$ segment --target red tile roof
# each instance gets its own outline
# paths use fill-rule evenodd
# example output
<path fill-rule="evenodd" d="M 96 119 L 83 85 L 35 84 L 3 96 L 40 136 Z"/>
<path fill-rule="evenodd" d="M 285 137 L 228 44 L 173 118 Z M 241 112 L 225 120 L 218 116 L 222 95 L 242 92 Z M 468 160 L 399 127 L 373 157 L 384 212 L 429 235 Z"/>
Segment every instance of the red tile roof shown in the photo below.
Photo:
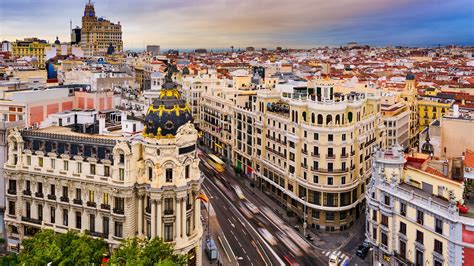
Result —
<path fill-rule="evenodd" d="M 472 168 L 474 168 L 474 151 L 468 150 L 466 150 L 464 162 L 465 166 Z"/>

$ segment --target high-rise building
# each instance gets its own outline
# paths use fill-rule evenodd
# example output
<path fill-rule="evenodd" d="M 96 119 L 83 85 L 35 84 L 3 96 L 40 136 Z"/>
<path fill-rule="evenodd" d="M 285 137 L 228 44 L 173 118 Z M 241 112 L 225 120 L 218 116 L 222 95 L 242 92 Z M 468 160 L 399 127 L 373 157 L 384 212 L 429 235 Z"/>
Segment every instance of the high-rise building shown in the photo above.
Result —
<path fill-rule="evenodd" d="M 8 159 L 5 164 L 6 200 L 7 204 L 5 217 L 9 250 L 14 251 L 20 241 L 41 229 L 48 228 L 60 233 L 75 229 L 94 237 L 101 237 L 113 248 L 117 247 L 123 239 L 133 237 L 160 237 L 166 242 L 173 243 L 176 252 L 189 254 L 190 264 L 201 265 L 201 237 L 203 232 L 200 217 L 200 202 L 197 198 L 202 180 L 198 166 L 199 160 L 196 154 L 197 132 L 191 122 L 192 117 L 189 108 L 177 90 L 176 84 L 167 79 L 157 100 L 150 105 L 144 121 L 145 126 L 142 134 L 133 134 L 141 129 L 141 123 L 135 120 L 127 120 L 125 115 L 115 112 L 100 113 L 93 111 L 59 113 L 49 119 L 51 126 L 37 129 L 13 130 L 8 137 Z M 120 119 L 122 127 L 115 125 Z"/>
<path fill-rule="evenodd" d="M 82 21 L 82 28 L 80 32 L 80 43 L 85 53 L 85 56 L 105 55 L 108 49 L 111 44 L 116 52 L 123 52 L 122 30 L 120 22 L 114 23 L 101 17 L 96 16 L 94 5 L 90 1 L 86 4 Z"/>

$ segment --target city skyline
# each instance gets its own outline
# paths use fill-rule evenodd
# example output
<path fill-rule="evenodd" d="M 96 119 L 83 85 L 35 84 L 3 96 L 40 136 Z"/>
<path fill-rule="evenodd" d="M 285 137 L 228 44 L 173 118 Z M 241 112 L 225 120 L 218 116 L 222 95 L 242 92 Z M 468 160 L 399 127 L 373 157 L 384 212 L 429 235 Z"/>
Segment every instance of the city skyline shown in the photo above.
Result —
<path fill-rule="evenodd" d="M 367 0 L 357 2 L 347 1 L 328 2 L 303 0 L 298 3 L 266 0 L 256 3 L 249 1 L 206 0 L 197 2 L 185 0 L 169 2 L 142 0 L 135 1 L 133 5 L 124 1 L 99 0 L 94 2 L 97 15 L 122 24 L 125 49 L 139 49 L 148 44 L 159 44 L 165 48 L 228 48 L 232 45 L 239 49 L 248 46 L 273 48 L 277 46 L 299 48 L 307 48 L 327 45 L 338 46 L 353 41 L 363 44 L 382 46 L 392 45 L 415 46 L 431 46 L 452 44 L 463 45 L 474 45 L 474 6 L 471 1 L 459 0 L 446 2 L 442 1 L 399 1 L 395 2 Z M 49 0 L 37 1 L 21 0 L 13 2 L 2 0 L 0 12 L 0 39 L 12 41 L 26 37 L 39 37 L 52 42 L 57 35 L 61 41 L 69 41 L 69 21 L 72 20 L 73 26 L 81 24 L 82 9 L 87 1 L 68 1 L 60 2 Z"/>

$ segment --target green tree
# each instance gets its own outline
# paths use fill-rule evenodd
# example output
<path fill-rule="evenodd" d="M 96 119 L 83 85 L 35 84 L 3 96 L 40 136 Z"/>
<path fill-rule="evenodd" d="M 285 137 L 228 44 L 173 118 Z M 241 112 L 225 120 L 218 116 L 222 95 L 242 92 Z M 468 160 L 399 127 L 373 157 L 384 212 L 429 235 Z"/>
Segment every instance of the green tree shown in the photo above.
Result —
<path fill-rule="evenodd" d="M 174 253 L 173 245 L 163 242 L 161 238 L 157 237 L 151 240 L 135 238 L 125 240 L 112 255 L 110 262 L 113 265 L 159 265 L 163 266 L 180 265 L 185 265 L 187 261 L 187 256 Z"/>
<path fill-rule="evenodd" d="M 56 233 L 52 230 L 47 229 L 39 232 L 32 237 L 24 240 L 21 243 L 23 248 L 20 252 L 19 257 L 20 264 L 29 265 L 45 265 L 50 262 L 54 265 L 74 265 L 99 264 L 104 253 L 107 253 L 107 245 L 103 240 L 91 238 L 89 236 L 70 231 L 64 234 Z"/>

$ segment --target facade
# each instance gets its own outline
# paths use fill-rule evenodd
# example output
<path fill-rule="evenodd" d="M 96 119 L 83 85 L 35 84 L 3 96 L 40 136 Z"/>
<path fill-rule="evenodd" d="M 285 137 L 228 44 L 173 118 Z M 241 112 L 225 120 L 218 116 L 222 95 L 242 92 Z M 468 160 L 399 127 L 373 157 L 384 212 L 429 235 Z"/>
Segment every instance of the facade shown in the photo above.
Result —
<path fill-rule="evenodd" d="M 105 55 L 110 45 L 112 45 L 115 51 L 119 53 L 123 51 L 122 30 L 120 23 L 115 24 L 110 21 L 100 17 L 97 17 L 95 11 L 94 6 L 90 1 L 86 4 L 82 21 L 82 27 L 80 33 L 80 43 L 86 57 L 89 57 L 97 55 Z"/>
<path fill-rule="evenodd" d="M 437 97 L 426 96 L 418 98 L 417 104 L 418 102 L 419 120 L 419 133 L 435 120 L 440 118 L 448 112 L 454 103 L 454 99 L 442 99 Z"/>
<path fill-rule="evenodd" d="M 394 146 L 390 149 L 377 151 L 374 156 L 373 167 L 373 177 L 368 186 L 366 194 L 367 205 L 366 212 L 366 235 L 374 249 L 373 264 L 386 265 L 469 265 L 466 255 L 468 251 L 472 253 L 473 241 L 468 237 L 473 235 L 472 218 L 462 217 L 456 204 L 463 201 L 464 181 L 462 159 L 456 158 L 440 162 L 428 160 L 429 155 L 414 154 L 410 156 L 405 156 L 400 146 Z"/>
<path fill-rule="evenodd" d="M 406 149 L 410 148 L 410 139 L 411 133 L 410 124 L 410 118 L 412 113 L 409 108 L 405 103 L 399 103 L 388 105 L 382 103 L 381 110 L 383 118 L 383 122 L 387 130 L 386 141 L 387 139 L 387 146 L 391 146 L 397 143 L 401 145 Z"/>
<path fill-rule="evenodd" d="M 74 117 L 74 123 L 62 127 L 54 125 L 39 129 L 14 130 L 8 137 L 8 160 L 5 164 L 5 170 L 7 198 L 6 221 L 9 250 L 16 251 L 19 242 L 42 228 L 49 228 L 61 233 L 71 230 L 79 231 L 95 237 L 103 237 L 112 248 L 116 248 L 123 239 L 131 237 L 160 237 L 166 242 L 173 244 L 176 251 L 190 255 L 190 265 L 201 265 L 201 245 L 202 227 L 200 217 L 200 202 L 197 198 L 202 180 L 198 166 L 199 160 L 196 154 L 197 132 L 192 124 L 189 109 L 179 95 L 175 86 L 168 81 L 159 99 L 150 106 L 145 119 L 143 134 L 123 135 L 118 132 L 112 118 L 100 112 L 99 117 L 83 115 Z"/>
<path fill-rule="evenodd" d="M 278 92 L 267 90 L 258 91 L 253 106 L 254 121 L 252 142 L 255 161 L 253 168 L 253 173 L 260 188 L 279 201 L 288 211 L 296 213 L 299 217 L 303 217 L 303 211 L 306 210 L 308 227 L 329 231 L 344 230 L 352 225 L 362 212 L 366 180 L 371 176 L 371 153 L 375 150 L 375 146 L 385 147 L 385 128 L 381 122 L 380 109 L 380 97 L 372 94 L 334 94 L 332 80 L 319 80 L 316 84 L 315 95 L 304 95 L 299 87 L 297 92 L 282 94 Z"/>
<path fill-rule="evenodd" d="M 34 68 L 39 69 L 45 69 L 45 48 L 50 46 L 45 40 L 41 40 L 37 38 L 26 38 L 22 41 L 18 40 L 12 43 L 12 56 L 19 58 L 29 58 L 31 64 Z"/>

